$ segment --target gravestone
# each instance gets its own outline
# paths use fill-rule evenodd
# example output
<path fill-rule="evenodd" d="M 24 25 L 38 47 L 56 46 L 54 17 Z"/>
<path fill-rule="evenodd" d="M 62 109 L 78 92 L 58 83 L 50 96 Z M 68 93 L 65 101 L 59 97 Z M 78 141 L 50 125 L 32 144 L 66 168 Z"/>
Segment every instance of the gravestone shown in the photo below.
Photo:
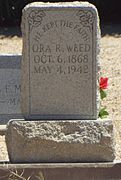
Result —
<path fill-rule="evenodd" d="M 62 3 L 49 5 L 45 3 L 33 3 L 32 5 L 28 5 L 23 11 L 23 23 L 22 21 L 23 41 L 24 45 L 23 50 L 22 73 L 22 111 L 26 119 L 97 119 L 98 111 L 98 96 L 97 91 L 98 87 L 98 55 L 99 51 L 98 46 L 98 41 L 100 36 L 98 24 L 98 18 L 96 8 L 88 3 L 77 3 Z"/>
<path fill-rule="evenodd" d="M 0 124 L 6 124 L 10 119 L 15 118 L 22 118 L 21 110 L 20 105 L 20 93 L 21 89 L 20 84 L 20 77 L 21 71 L 20 67 L 21 59 L 21 55 L 0 55 Z"/>
<path fill-rule="evenodd" d="M 22 88 L 21 92 L 22 102 L 22 112 L 25 118 L 25 121 L 17 120 L 12 120 L 7 124 L 6 140 L 10 161 L 16 163 L 20 162 L 24 163 L 31 162 L 37 163 L 42 162 L 50 163 L 59 162 L 98 162 L 113 161 L 115 157 L 113 130 L 113 124 L 111 120 L 107 119 L 102 120 L 97 119 L 98 113 L 99 98 L 98 97 L 98 67 L 99 39 L 100 37 L 97 12 L 95 7 L 88 3 L 76 2 L 74 3 L 33 3 L 25 7 L 23 11 L 22 23 L 23 37 L 22 79 L 21 82 Z"/>

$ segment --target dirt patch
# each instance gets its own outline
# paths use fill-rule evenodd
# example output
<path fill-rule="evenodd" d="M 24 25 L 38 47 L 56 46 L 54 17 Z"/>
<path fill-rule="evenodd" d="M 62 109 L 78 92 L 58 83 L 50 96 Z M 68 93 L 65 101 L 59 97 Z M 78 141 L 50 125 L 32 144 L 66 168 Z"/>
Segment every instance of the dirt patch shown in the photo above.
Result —
<path fill-rule="evenodd" d="M 101 61 L 102 71 L 102 75 L 105 76 L 109 77 L 109 82 L 108 95 L 104 102 L 104 104 L 107 108 L 108 111 L 110 115 L 110 119 L 113 120 L 115 128 L 116 144 L 116 157 L 117 159 L 121 159 L 121 83 L 120 85 L 121 79 L 121 36 L 115 35 L 111 36 L 107 35 L 101 38 Z"/>
<path fill-rule="evenodd" d="M 7 161 L 8 159 L 8 155 L 6 146 L 5 141 L 5 136 L 0 136 L 0 161 L 5 160 Z"/>

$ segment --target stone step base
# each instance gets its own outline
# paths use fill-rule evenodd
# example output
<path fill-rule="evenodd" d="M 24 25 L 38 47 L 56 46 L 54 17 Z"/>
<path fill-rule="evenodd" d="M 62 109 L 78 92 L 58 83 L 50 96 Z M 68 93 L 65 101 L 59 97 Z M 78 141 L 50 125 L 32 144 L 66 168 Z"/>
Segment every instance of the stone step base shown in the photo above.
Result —
<path fill-rule="evenodd" d="M 21 177 L 20 179 L 24 178 L 26 179 L 30 177 L 31 180 L 39 180 L 37 179 L 44 180 L 120 180 L 121 178 L 121 160 L 120 162 L 110 163 L 52 163 L 54 164 L 50 163 L 43 164 L 45 163 L 39 164 L 5 164 L 3 161 L 3 164 L 0 164 L 0 176 L 2 179 L 3 180 L 9 179 L 9 177 L 13 178 L 13 179 Z"/>
<path fill-rule="evenodd" d="M 115 157 L 114 149 L 113 134 L 113 126 L 112 121 L 108 120 L 86 120 L 50 121 L 44 120 L 46 121 L 27 121 L 11 120 L 7 126 L 6 136 L 6 140 L 9 158 L 12 163 L 26 163 L 30 162 L 39 163 L 44 162 L 48 163 L 57 162 L 57 163 L 64 162 L 98 162 L 113 161 Z"/>

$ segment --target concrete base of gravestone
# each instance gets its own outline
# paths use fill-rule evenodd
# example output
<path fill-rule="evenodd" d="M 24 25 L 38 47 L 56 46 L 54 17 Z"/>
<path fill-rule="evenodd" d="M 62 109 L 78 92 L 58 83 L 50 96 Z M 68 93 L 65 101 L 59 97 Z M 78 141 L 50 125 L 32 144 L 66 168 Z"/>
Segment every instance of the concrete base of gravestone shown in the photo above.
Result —
<path fill-rule="evenodd" d="M 6 140 L 9 157 L 12 163 L 24 162 L 22 163 L 35 162 L 93 162 L 98 162 L 113 161 L 115 157 L 114 149 L 113 134 L 113 125 L 111 120 L 76 120 L 70 121 L 72 120 L 66 121 L 63 120 L 59 121 L 18 121 L 12 120 L 7 124 Z"/>
<path fill-rule="evenodd" d="M 6 180 L 10 179 L 12 180 L 19 179 L 23 180 L 27 179 L 34 180 L 80 180 L 121 180 L 121 161 L 116 162 L 115 160 L 115 162 L 101 163 L 32 163 L 23 164 L 17 163 L 19 164 L 13 164 L 7 163 L 7 164 L 3 162 L 0 165 L 0 176 L 2 180 Z"/>

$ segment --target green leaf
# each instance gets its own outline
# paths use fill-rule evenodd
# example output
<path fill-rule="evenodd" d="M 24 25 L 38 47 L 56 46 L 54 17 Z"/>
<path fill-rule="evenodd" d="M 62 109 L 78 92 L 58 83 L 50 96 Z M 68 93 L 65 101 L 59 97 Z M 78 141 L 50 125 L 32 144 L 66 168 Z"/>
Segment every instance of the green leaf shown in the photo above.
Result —
<path fill-rule="evenodd" d="M 107 95 L 107 94 L 104 90 L 100 89 L 100 93 L 101 99 L 104 99 Z"/>
<path fill-rule="evenodd" d="M 99 116 L 101 119 L 106 118 L 109 114 L 106 109 L 105 107 L 101 109 L 100 108 Z"/>

